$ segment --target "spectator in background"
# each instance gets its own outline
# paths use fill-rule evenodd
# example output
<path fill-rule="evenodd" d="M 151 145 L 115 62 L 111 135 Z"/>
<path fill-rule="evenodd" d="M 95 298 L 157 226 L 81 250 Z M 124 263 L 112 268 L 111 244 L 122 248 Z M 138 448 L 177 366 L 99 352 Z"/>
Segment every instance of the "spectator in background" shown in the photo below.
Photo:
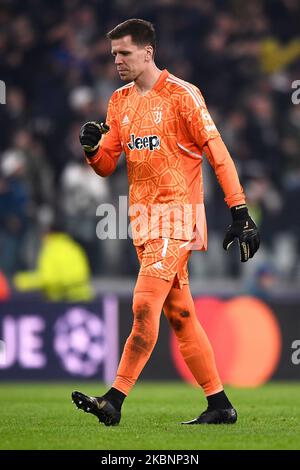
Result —
<path fill-rule="evenodd" d="M 289 276 L 290 281 L 294 281 L 294 279 L 300 279 L 300 265 L 299 261 L 300 245 L 300 168 L 294 170 L 293 174 L 289 175 L 285 182 L 285 197 L 280 219 L 281 221 L 281 233 L 288 242 L 288 247 L 289 251 L 292 250 L 292 256 L 290 256 L 290 272 Z M 287 253 L 285 252 L 281 258 L 284 256 L 286 259 Z"/>
<path fill-rule="evenodd" d="M 22 263 L 23 249 L 24 240 L 28 226 L 29 207 L 31 202 L 29 193 L 25 178 L 25 161 L 22 152 L 15 150 L 7 150 L 2 156 L 0 163 L 0 269 L 8 276 L 12 275 Z"/>
<path fill-rule="evenodd" d="M 30 116 L 28 108 L 28 104 L 25 97 L 24 91 L 19 88 L 11 86 L 13 87 L 7 87 L 7 97 L 6 101 L 5 110 L 0 108 L 0 117 L 1 133 L 0 150 L 4 150 L 5 148 L 9 147 L 12 138 L 17 129 L 21 129 L 28 125 L 30 120 Z"/>
<path fill-rule="evenodd" d="M 258 267 L 254 273 L 252 278 L 248 284 L 246 285 L 245 294 L 254 296 L 263 300 L 266 301 L 270 300 L 278 285 L 279 280 L 278 275 L 273 265 L 269 263 L 264 263 Z"/>
<path fill-rule="evenodd" d="M 43 216 L 43 212 L 48 212 L 52 207 L 54 195 L 53 180 L 53 171 L 51 166 L 47 160 L 44 147 L 26 127 L 15 129 L 11 140 L 12 146 L 8 152 L 11 154 L 17 154 L 22 160 L 22 183 L 26 186 L 26 190 L 30 199 L 26 214 L 27 218 L 26 233 L 24 237 L 22 255 L 22 265 L 14 267 L 16 269 L 23 269 L 29 267 L 30 269 L 36 264 L 36 253 L 39 247 L 41 234 L 40 220 Z"/>
<path fill-rule="evenodd" d="M 59 223 L 53 222 L 45 234 L 38 258 L 37 269 L 31 272 L 19 272 L 14 277 L 14 283 L 16 288 L 21 291 L 41 290 L 49 301 L 66 301 L 70 302 L 85 301 L 90 301 L 93 297 L 92 290 L 90 284 L 90 270 L 88 261 L 82 248 L 67 234 L 62 231 Z"/>
<path fill-rule="evenodd" d="M 68 150 L 68 154 L 73 157 L 66 165 L 62 173 L 60 180 L 60 192 L 61 210 L 63 214 L 64 228 L 72 237 L 76 241 L 83 247 L 87 255 L 91 269 L 94 274 L 107 274 L 109 261 L 106 257 L 104 246 L 105 241 L 100 241 L 96 236 L 96 227 L 98 220 L 96 214 L 97 208 L 99 204 L 108 202 L 110 195 L 110 188 L 108 182 L 103 178 L 99 183 L 99 179 L 95 174 L 82 160 L 81 148 L 73 143 L 77 142 L 80 125 L 74 122 L 69 132 L 65 141 L 65 146 Z"/>
<path fill-rule="evenodd" d="M 244 279 L 249 279 L 249 282 L 255 278 L 257 269 L 262 265 L 267 265 L 273 261 L 274 245 L 275 234 L 281 229 L 282 217 L 280 216 L 283 205 L 283 201 L 281 196 L 276 187 L 268 176 L 265 167 L 255 160 L 251 160 L 246 163 L 244 170 L 245 182 L 245 190 L 249 207 L 249 212 L 256 221 L 260 231 L 262 239 L 261 246 L 256 258 L 256 263 L 253 263 L 252 266 L 246 266 L 243 272 Z M 276 258 L 273 265 L 280 271 L 280 267 Z"/>
<path fill-rule="evenodd" d="M 25 178 L 27 182 L 28 188 L 35 203 L 36 207 L 53 204 L 54 191 L 53 186 L 53 171 L 45 155 L 44 149 L 37 139 L 35 139 L 32 133 L 24 128 L 15 131 L 12 141 L 13 147 L 15 149 L 23 154 L 25 166 Z"/>
<path fill-rule="evenodd" d="M 287 115 L 284 123 L 282 145 L 282 149 L 285 155 L 284 164 L 285 176 L 286 174 L 285 182 L 294 180 L 294 174 L 300 172 L 300 103 L 291 109 Z"/>
<path fill-rule="evenodd" d="M 247 178 L 245 182 L 245 189 L 249 206 L 249 210 L 257 222 L 264 241 L 263 244 L 270 249 L 272 248 L 272 234 L 278 230 L 278 221 L 282 209 L 283 203 L 282 198 L 272 181 L 267 175 L 267 172 L 264 167 L 255 161 L 249 161 L 245 169 L 245 173 Z"/>
<path fill-rule="evenodd" d="M 269 173 L 274 181 L 279 184 L 281 178 L 282 166 L 282 155 L 280 152 L 280 147 L 279 134 L 277 130 L 276 114 L 274 105 L 270 93 L 266 92 L 262 93 L 252 93 L 247 99 L 247 107 L 248 119 L 246 137 L 248 140 L 248 147 L 252 150 L 253 154 L 251 158 L 255 159 L 267 168 Z"/>
<path fill-rule="evenodd" d="M 34 143 L 25 154 L 35 152 L 38 157 L 34 172 L 33 193 L 28 196 L 35 214 L 43 213 L 52 203 L 44 205 L 45 193 L 53 200 L 60 184 L 62 174 L 69 165 L 77 164 L 76 139 L 71 137 L 77 124 L 85 121 L 87 117 L 101 121 L 106 113 L 107 99 L 118 86 L 113 65 L 108 61 L 109 45 L 103 38 L 104 32 L 125 17 L 144 17 L 155 23 L 162 46 L 157 54 L 157 60 L 182 78 L 194 83 L 202 89 L 214 118 L 237 164 L 240 176 L 244 178 L 249 161 L 264 162 L 268 177 L 284 201 L 289 201 L 295 189 L 293 178 L 299 165 L 299 115 L 300 105 L 294 105 L 291 100 L 291 82 L 300 78 L 300 2 L 296 0 L 261 0 L 250 2 L 232 1 L 200 0 L 147 0 L 140 2 L 133 0 L 107 2 L 87 0 L 44 2 L 22 2 L 15 0 L 3 0 L 0 7 L 0 77 L 7 85 L 7 104 L 0 107 L 0 152 L 19 147 L 14 134 L 29 133 Z M 34 250 L 40 238 L 39 215 L 34 223 L 31 214 L 30 231 L 25 233 L 32 253 L 25 249 L 27 269 L 32 267 Z M 110 195 L 106 202 L 114 202 L 112 197 L 126 192 L 118 190 L 124 186 L 124 171 L 117 171 L 109 182 Z M 224 262 L 224 272 L 217 272 L 215 266 L 220 265 L 219 261 L 205 263 L 212 278 L 232 275 L 231 254 Z M 263 217 L 264 230 L 274 257 L 272 246 L 281 228 L 268 225 L 267 218 Z M 217 184 L 209 182 L 212 195 L 209 212 L 220 215 Z M 284 217 L 286 234 L 290 237 L 298 227 L 288 212 Z M 285 275 L 292 277 L 295 269 L 285 267 Z M 111 256 L 106 267 L 112 271 L 115 262 Z M 222 237 L 219 225 L 214 228 L 216 237 Z M 128 263 L 122 263 L 125 275 L 129 275 Z M 85 93 L 88 102 L 80 106 Z M 296 248 L 296 261 L 299 256 L 300 248 Z"/>

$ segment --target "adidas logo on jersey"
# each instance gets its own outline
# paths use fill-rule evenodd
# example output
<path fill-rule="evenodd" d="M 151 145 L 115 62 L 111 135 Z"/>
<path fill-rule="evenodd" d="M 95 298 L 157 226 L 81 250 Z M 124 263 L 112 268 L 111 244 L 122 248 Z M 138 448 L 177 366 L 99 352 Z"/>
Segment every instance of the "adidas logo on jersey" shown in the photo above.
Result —
<path fill-rule="evenodd" d="M 136 137 L 133 133 L 129 136 L 131 137 L 131 141 L 127 144 L 130 150 L 135 150 L 133 149 L 142 150 L 147 148 L 151 151 L 155 150 L 160 148 L 160 140 L 158 136 L 157 135 L 153 135 L 141 137 Z"/>
<path fill-rule="evenodd" d="M 125 125 L 129 123 L 129 119 L 127 114 L 126 114 L 122 121 L 122 125 Z"/>

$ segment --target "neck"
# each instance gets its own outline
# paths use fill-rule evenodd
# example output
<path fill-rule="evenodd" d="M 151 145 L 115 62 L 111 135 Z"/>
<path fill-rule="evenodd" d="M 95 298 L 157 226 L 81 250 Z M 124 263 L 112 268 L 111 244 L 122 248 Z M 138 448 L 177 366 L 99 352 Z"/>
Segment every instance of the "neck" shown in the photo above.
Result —
<path fill-rule="evenodd" d="M 152 62 L 135 80 L 135 84 L 140 94 L 143 95 L 145 94 L 152 89 L 154 85 L 158 79 L 162 71 L 156 66 L 154 62 Z"/>

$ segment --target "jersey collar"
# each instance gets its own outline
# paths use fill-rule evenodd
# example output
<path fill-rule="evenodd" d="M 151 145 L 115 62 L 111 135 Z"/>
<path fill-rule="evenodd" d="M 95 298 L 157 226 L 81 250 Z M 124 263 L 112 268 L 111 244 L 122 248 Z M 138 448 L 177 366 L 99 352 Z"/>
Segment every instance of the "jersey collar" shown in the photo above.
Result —
<path fill-rule="evenodd" d="M 167 77 L 170 75 L 168 71 L 165 68 L 160 74 L 157 80 L 151 90 L 148 91 L 145 95 L 141 95 L 139 94 L 136 86 L 133 87 L 140 97 L 145 97 L 152 93 L 154 91 L 160 91 L 164 86 L 166 82 Z"/>
<path fill-rule="evenodd" d="M 152 91 L 159 91 L 164 87 L 166 80 L 169 75 L 169 73 L 167 69 L 164 69 L 161 73 L 158 79 L 154 85 L 152 89 Z"/>

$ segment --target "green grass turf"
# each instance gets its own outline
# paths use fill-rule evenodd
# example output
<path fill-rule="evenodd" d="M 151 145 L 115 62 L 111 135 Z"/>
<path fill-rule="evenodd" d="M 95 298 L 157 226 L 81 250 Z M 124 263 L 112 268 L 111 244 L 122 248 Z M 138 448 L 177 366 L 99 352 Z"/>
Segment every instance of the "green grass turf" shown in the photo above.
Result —
<path fill-rule="evenodd" d="M 271 383 L 256 389 L 225 389 L 238 410 L 239 418 L 235 425 L 187 426 L 180 425 L 180 421 L 195 418 L 206 406 L 206 401 L 200 390 L 182 383 L 138 383 L 124 404 L 121 423 L 116 427 L 106 427 L 98 422 L 96 417 L 77 410 L 71 402 L 70 395 L 72 390 L 77 389 L 92 395 L 100 395 L 106 389 L 103 385 L 87 382 L 74 384 L 59 383 L 2 383 L 0 387 L 0 449 L 7 449 L 140 449 L 175 450 L 194 449 L 300 449 L 300 383 Z"/>

